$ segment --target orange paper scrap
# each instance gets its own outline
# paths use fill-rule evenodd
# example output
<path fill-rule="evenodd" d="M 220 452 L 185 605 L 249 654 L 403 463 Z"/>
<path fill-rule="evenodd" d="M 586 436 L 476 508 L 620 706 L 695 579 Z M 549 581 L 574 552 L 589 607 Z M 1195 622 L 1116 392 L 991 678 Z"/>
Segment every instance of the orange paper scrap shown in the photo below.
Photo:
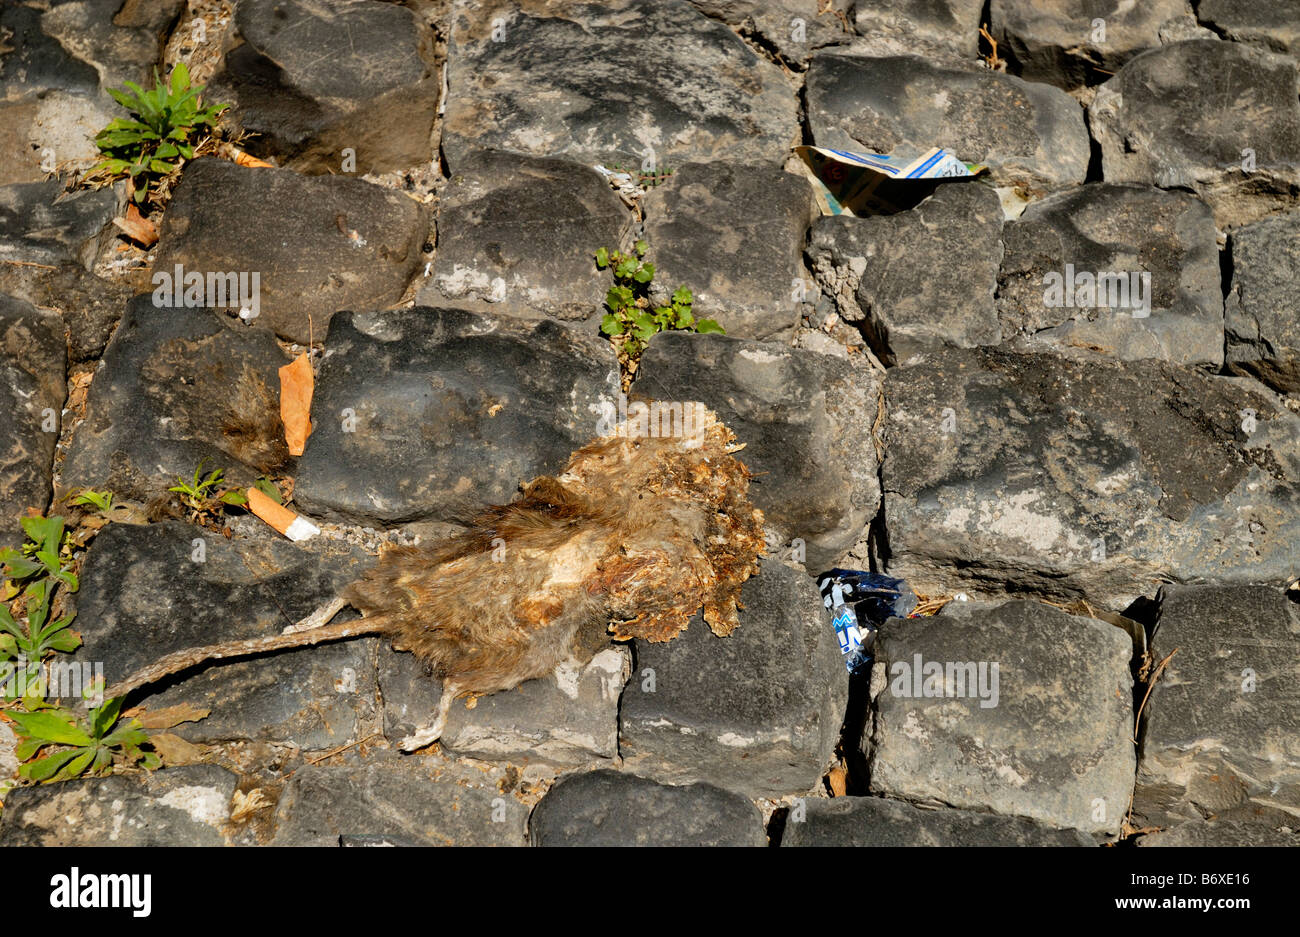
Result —
<path fill-rule="evenodd" d="M 295 541 L 307 540 L 319 533 L 320 529 L 310 521 L 278 503 L 257 488 L 248 488 L 247 493 L 249 510 L 289 539 Z"/>
<path fill-rule="evenodd" d="M 306 441 L 311 432 L 310 411 L 314 387 L 314 376 L 308 355 L 305 351 L 291 363 L 280 368 L 278 373 L 281 381 L 281 416 L 285 429 L 285 439 L 291 455 L 298 456 L 303 454 Z"/>

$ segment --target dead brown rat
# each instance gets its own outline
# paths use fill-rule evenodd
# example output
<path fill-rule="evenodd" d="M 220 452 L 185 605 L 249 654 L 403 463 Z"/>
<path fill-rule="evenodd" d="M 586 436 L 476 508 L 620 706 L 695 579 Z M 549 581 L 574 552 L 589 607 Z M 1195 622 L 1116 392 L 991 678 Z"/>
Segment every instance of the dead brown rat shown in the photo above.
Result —
<path fill-rule="evenodd" d="M 763 552 L 762 514 L 748 500 L 749 471 L 735 456 L 735 436 L 701 404 L 685 404 L 695 419 L 672 436 L 648 436 L 622 428 L 575 451 L 559 477 L 542 476 L 526 484 L 514 502 L 481 510 L 464 532 L 436 545 L 393 548 L 337 598 L 282 634 L 180 651 L 167 656 L 111 688 L 108 696 L 117 697 L 197 664 L 373 634 L 388 635 L 395 648 L 413 651 L 444 682 L 443 694 L 432 724 L 400 743 L 408 752 L 438 739 L 452 701 L 460 695 L 493 693 L 548 673 L 570 657 L 584 663 L 609 639 L 671 640 L 699 610 L 714 633 L 724 637 L 737 627 L 738 594 Z M 347 604 L 363 613 L 360 620 L 333 624 L 327 622 Z"/>

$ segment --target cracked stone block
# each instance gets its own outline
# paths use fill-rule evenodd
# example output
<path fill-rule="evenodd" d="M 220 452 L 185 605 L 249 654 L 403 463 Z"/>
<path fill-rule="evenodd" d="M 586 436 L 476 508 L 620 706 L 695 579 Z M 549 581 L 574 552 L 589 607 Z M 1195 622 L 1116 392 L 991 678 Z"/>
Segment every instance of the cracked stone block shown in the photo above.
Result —
<path fill-rule="evenodd" d="M 7 3 L 0 7 L 0 35 L 5 39 L 0 45 L 0 92 L 6 100 L 13 101 L 54 89 L 71 91 L 84 95 L 94 95 L 99 89 L 98 73 L 92 65 L 71 55 L 58 40 L 42 30 L 42 9 L 25 4 Z"/>
<path fill-rule="evenodd" d="M 1231 235 L 1229 245 L 1232 261 L 1232 280 L 1225 306 L 1226 355 L 1228 369 L 1237 373 L 1250 374 L 1282 393 L 1300 393 L 1300 212 L 1288 212 L 1238 228 Z"/>
<path fill-rule="evenodd" d="M 180 15 L 185 0 L 62 0 L 37 4 L 5 3 L 0 13 L 0 99 L 12 101 L 53 91 L 66 92 L 111 103 L 102 89 L 121 87 L 128 78 L 147 87 L 160 58 L 163 40 Z"/>
<path fill-rule="evenodd" d="M 242 167 L 226 160 L 203 158 L 187 164 L 162 224 L 153 275 L 173 274 L 177 264 L 187 274 L 246 273 L 256 303 L 254 324 L 267 324 L 282 338 L 302 344 L 325 333 L 332 314 L 341 309 L 382 307 L 398 303 L 423 260 L 421 249 L 432 226 L 426 209 L 403 193 L 352 178 L 304 176 L 290 170 Z M 200 304 L 221 306 L 232 315 L 240 310 L 242 299 L 205 293 Z"/>
<path fill-rule="evenodd" d="M 880 390 L 876 376 L 845 361 L 812 352 L 720 336 L 665 333 L 656 337 L 642 356 L 636 391 L 659 401 L 700 401 L 715 412 L 746 447 L 738 457 L 756 477 L 748 490 L 751 501 L 764 512 L 765 528 L 787 554 L 817 572 L 832 565 L 858 541 L 880 505 L 876 452 L 870 436 Z M 803 545 L 802 558 L 792 551 L 796 539 Z"/>
<path fill-rule="evenodd" d="M 816 146 L 888 154 L 900 147 L 918 154 L 938 145 L 962 160 L 988 165 L 990 180 L 1000 188 L 1014 189 L 1024 201 L 1043 196 L 1049 190 L 1083 182 L 1089 161 L 1089 140 L 1080 106 L 1062 90 L 989 70 L 944 67 L 913 56 L 864 57 L 820 52 L 810 63 L 806 84 L 808 120 Z"/>
<path fill-rule="evenodd" d="M 705 782 L 756 798 L 811 790 L 823 775 L 839 738 L 848 695 L 848 680 L 833 631 L 813 581 L 802 573 L 765 558 L 760 572 L 742 587 L 740 627 L 728 638 L 716 638 L 697 615 L 684 635 L 664 644 L 636 642 L 636 671 L 623 695 L 619 746 L 628 770 L 670 785 Z"/>
<path fill-rule="evenodd" d="M 0 187 L 0 261 L 53 266 L 75 262 L 89 271 L 100 252 L 114 237 L 117 230 L 112 221 L 120 207 L 121 187 L 79 191 L 64 196 L 62 181 L 52 180 L 48 182 L 16 183 Z"/>
<path fill-rule="evenodd" d="M 272 846 L 329 846 L 379 840 L 411 845 L 524 846 L 529 806 L 517 784 L 519 775 L 515 769 L 477 767 L 429 760 L 404 759 L 399 763 L 372 763 L 362 767 L 301 767 L 295 772 L 277 803 L 274 820 L 276 829 Z"/>
<path fill-rule="evenodd" d="M 284 540 L 233 540 L 177 521 L 139 526 L 112 524 L 97 536 L 89 551 L 77 595 L 77 621 L 84 643 L 71 659 L 100 668 L 109 687 L 169 653 L 214 643 L 272 635 L 317 609 L 372 562 L 357 549 L 335 541 L 322 541 L 311 550 Z M 375 691 L 374 657 L 377 639 L 363 638 L 195 668 L 168 682 L 133 693 L 131 701 L 155 710 L 182 703 L 212 710 L 209 717 L 168 730 L 193 743 L 246 739 L 291 743 L 303 749 L 322 750 L 356 741 L 361 723 L 374 717 Z"/>
<path fill-rule="evenodd" d="M 740 31 L 742 36 L 754 36 L 763 47 L 773 50 L 782 61 L 795 68 L 805 67 L 809 57 L 819 48 L 846 44 L 853 40 L 851 13 L 846 10 L 851 5 L 843 0 L 830 4 L 831 9 L 823 11 L 824 4 L 819 4 L 817 10 L 812 10 L 801 0 L 688 0 L 692 5 L 711 18 L 719 20 Z"/>
<path fill-rule="evenodd" d="M 80 363 L 100 358 L 132 295 L 132 289 L 122 281 L 101 278 L 72 263 L 52 268 L 0 264 L 0 292 L 26 301 L 41 309 L 52 309 L 62 316 L 62 323 L 67 325 L 68 358 L 70 363 Z"/>
<path fill-rule="evenodd" d="M 1143 748 L 1133 812 L 1150 823 L 1166 825 L 1175 819 L 1221 814 L 1243 805 L 1282 809 L 1293 815 L 1300 806 L 1300 699 L 1295 679 L 1300 648 L 1300 607 L 1281 589 L 1257 586 L 1164 586 L 1151 651 L 1157 661 L 1177 649 L 1151 692 L 1144 709 Z"/>
<path fill-rule="evenodd" d="M 857 218 L 845 215 L 821 218 L 814 224 L 807 253 L 820 288 L 834 299 L 839 317 L 858 326 L 881 361 L 890 366 L 921 351 L 951 345 L 963 347 L 999 344 L 1002 335 L 994 302 L 1002 245 L 1003 211 L 996 191 L 978 182 L 944 184 L 917 207 L 894 215 Z"/>
<path fill-rule="evenodd" d="M 1166 582 L 1287 583 L 1295 576 L 1294 561 L 1300 541 L 1300 451 L 1300 420 L 1264 387 L 1251 379 L 1218 377 L 1152 360 L 1118 362 L 1025 355 L 992 348 L 935 352 L 891 371 L 886 386 L 884 512 L 888 522 L 888 570 L 924 594 L 1002 594 L 1009 590 L 1088 600 L 1118 610 Z"/>
<path fill-rule="evenodd" d="M 71 0 L 49 4 L 40 21 L 42 31 L 53 39 L 77 61 L 89 63 L 96 72 L 100 89 L 121 88 L 128 79 L 147 88 L 152 88 L 153 75 L 160 62 L 166 37 L 177 22 L 185 5 L 183 0 Z"/>
<path fill-rule="evenodd" d="M 1226 39 L 1259 45 L 1276 52 L 1294 54 L 1300 47 L 1300 22 L 1289 5 L 1268 0 L 1199 0 L 1196 11 L 1198 19 Z"/>
<path fill-rule="evenodd" d="M 919 55 L 933 59 L 954 59 L 972 61 L 978 56 L 979 30 L 985 0 L 859 0 L 853 6 L 852 15 L 856 31 L 882 53 Z"/>
<path fill-rule="evenodd" d="M 788 818 L 781 841 L 782 846 L 918 847 L 1027 846 L 1094 846 L 1094 841 L 1081 831 L 1058 829 L 1021 817 L 948 809 L 922 809 L 904 802 L 877 797 L 839 797 L 831 799 L 807 799 L 800 819 L 793 810 Z"/>
<path fill-rule="evenodd" d="M 1027 80 L 1046 82 L 1067 89 L 1077 88 L 1113 73 L 1136 54 L 1161 44 L 1160 28 L 1181 16 L 1188 6 L 1183 0 L 1149 0 L 1143 3 L 1132 3 L 1127 0 L 1101 0 L 1084 4 L 1070 0 L 991 0 L 989 10 L 990 29 L 998 44 L 998 52 L 1012 63 L 1014 70 Z"/>
<path fill-rule="evenodd" d="M 134 774 L 83 778 L 52 784 L 18 788 L 8 793 L 0 823 L 0 846 L 127 846 L 131 847 L 253 845 L 252 835 L 230 825 L 230 805 L 239 777 L 216 765 L 194 765 Z"/>
<path fill-rule="evenodd" d="M 603 297 L 612 283 L 609 271 L 596 269 L 593 252 L 600 247 L 617 249 L 633 218 L 606 181 L 591 168 L 560 159 L 534 158 L 494 151 L 475 152 L 460 163 L 439 199 L 439 240 L 432 276 L 419 291 L 419 303 L 434 306 L 459 305 L 505 315 L 547 315 L 566 320 L 584 320 L 601 310 Z"/>
<path fill-rule="evenodd" d="M 768 843 L 761 815 L 753 803 L 736 794 L 706 783 L 672 786 L 617 771 L 601 770 L 562 778 L 534 809 L 529 824 L 530 841 L 533 846 L 764 846 Z"/>
<path fill-rule="evenodd" d="M 713 318 L 733 337 L 772 340 L 790 335 L 799 318 L 797 292 L 803 283 L 801 252 L 808 228 L 817 213 L 811 187 L 804 178 L 777 169 L 723 162 L 693 163 L 678 168 L 665 184 L 654 188 L 645 200 L 647 256 L 656 266 L 655 287 L 665 300 L 680 285 L 693 292 L 695 317 Z"/>
<path fill-rule="evenodd" d="M 734 160 L 752 165 L 781 166 L 798 136 L 796 91 L 778 66 L 758 56 L 738 35 L 681 0 L 622 0 L 600 7 L 577 0 L 552 0 L 520 6 L 511 0 L 457 1 L 453 9 L 448 51 L 447 80 L 452 90 L 444 116 L 442 146 L 453 173 L 473 149 L 500 149 L 538 156 L 562 156 L 581 163 L 674 169 L 691 161 Z"/>
<path fill-rule="evenodd" d="M 1168 829 L 1139 837 L 1136 844 L 1141 847 L 1300 847 L 1300 836 L 1296 832 L 1297 823 L 1289 827 L 1278 827 L 1270 825 L 1231 820 L 1211 820 L 1196 819 L 1183 822 Z"/>
<path fill-rule="evenodd" d="M 127 79 L 150 88 L 153 71 L 160 61 L 163 39 L 178 17 L 185 0 L 62 0 L 40 3 L 6 3 L 0 6 L 0 184 L 44 182 L 56 170 L 64 179 L 89 169 L 101 156 L 92 138 L 113 119 L 127 114 L 105 91 L 109 88 L 120 88 Z"/>
<path fill-rule="evenodd" d="M 439 743 L 444 751 L 489 762 L 538 763 L 561 767 L 607 763 L 618 756 L 618 702 L 631 669 L 630 652 L 624 647 L 609 647 L 597 653 L 588 663 L 565 662 L 552 675 L 524 682 L 513 689 L 478 697 L 471 710 L 463 700 L 453 703 Z M 384 733 L 394 744 L 431 722 L 442 692 L 442 683 L 409 653 L 380 652 L 378 678 L 384 705 Z"/>
<path fill-rule="evenodd" d="M 1181 365 L 1221 365 L 1223 360 L 1223 302 L 1215 223 L 1209 207 L 1191 194 L 1134 184 L 1093 183 L 1050 196 L 1029 206 L 1004 232 L 1005 252 L 998 277 L 997 302 L 1003 336 L 1024 350 L 1105 355 L 1121 359 L 1155 358 Z"/>
<path fill-rule="evenodd" d="M 251 485 L 260 475 L 292 466 L 279 415 L 279 369 L 289 361 L 268 330 L 250 329 L 205 310 L 154 305 L 150 295 L 133 298 L 97 370 L 88 397 L 85 420 L 75 429 L 59 479 L 61 492 L 80 487 L 107 488 L 121 496 L 146 501 L 176 484 L 177 477 L 191 478 L 200 461 L 207 459 L 205 473 L 219 467 L 230 484 Z"/>
<path fill-rule="evenodd" d="M 1218 226 L 1225 230 L 1292 206 L 1300 190 L 1300 101 L 1297 90 L 1297 64 L 1295 59 L 1237 43 L 1199 38 L 1152 49 L 1130 60 L 1115 76 L 1100 87 L 1089 109 L 1089 126 L 1100 148 L 1103 174 L 1107 182 L 1139 182 L 1167 188 L 1189 189 L 1212 206 Z"/>
<path fill-rule="evenodd" d="M 278 157 L 290 168 L 312 174 L 346 172 L 377 173 L 427 164 L 433 157 L 432 130 L 439 102 L 439 73 L 433 50 L 434 35 L 415 13 L 396 4 L 359 0 L 241 0 L 234 15 L 242 43 L 226 53 L 223 71 L 215 77 L 207 97 L 236 105 L 222 118 L 233 122 L 237 129 L 253 135 L 248 148 L 257 155 Z M 351 169 L 343 162 L 351 155 Z"/>
<path fill-rule="evenodd" d="M 44 314 L 25 301 L 0 293 L 0 406 L 7 415 L 0 427 L 0 547 L 19 545 L 24 538 L 16 520 L 32 507 L 43 514 L 52 497 L 53 465 L 66 393 L 66 354 L 62 322 L 55 316 Z"/>
<path fill-rule="evenodd" d="M 562 469 L 572 451 L 594 438 L 601 417 L 620 390 L 618 367 L 612 347 L 592 330 L 582 332 L 552 320 L 530 321 L 421 306 L 367 315 L 336 315 L 326 343 L 330 351 L 318 374 L 313 412 L 317 417 L 297 474 L 295 498 L 306 511 L 366 523 L 395 523 L 420 518 L 454 521 L 469 509 L 510 501 L 521 482 Z"/>
<path fill-rule="evenodd" d="M 873 763 L 869 789 L 880 795 L 1034 820 L 1047 825 L 1115 836 L 1119 833 L 1132 791 L 1135 767 L 1130 637 L 1121 629 L 1099 620 L 1072 616 L 1037 601 L 1016 601 L 1000 604 L 951 602 L 935 617 L 889 620 L 881 627 L 871 677 L 875 716 L 868 750 Z"/>

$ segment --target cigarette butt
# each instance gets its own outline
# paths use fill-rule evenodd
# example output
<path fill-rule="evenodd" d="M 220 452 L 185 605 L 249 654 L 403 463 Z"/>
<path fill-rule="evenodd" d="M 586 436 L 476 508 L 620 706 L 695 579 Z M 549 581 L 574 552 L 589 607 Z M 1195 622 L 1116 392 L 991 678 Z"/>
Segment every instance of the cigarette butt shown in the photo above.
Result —
<path fill-rule="evenodd" d="M 253 168 L 275 168 L 272 164 L 236 148 L 232 148 L 234 152 L 234 162 L 238 165 Z"/>
<path fill-rule="evenodd" d="M 271 498 L 256 488 L 248 488 L 247 493 L 249 509 L 258 517 L 289 539 L 295 541 L 307 540 L 321 532 L 316 525 L 289 509 L 277 503 Z"/>

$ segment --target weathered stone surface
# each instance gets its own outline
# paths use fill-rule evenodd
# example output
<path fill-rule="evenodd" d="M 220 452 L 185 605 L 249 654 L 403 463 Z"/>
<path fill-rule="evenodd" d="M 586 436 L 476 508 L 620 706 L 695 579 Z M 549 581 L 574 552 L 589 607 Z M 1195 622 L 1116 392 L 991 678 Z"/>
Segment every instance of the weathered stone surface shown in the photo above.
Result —
<path fill-rule="evenodd" d="M 52 172 L 69 173 L 87 170 L 98 161 L 98 150 L 93 141 L 94 136 L 116 116 L 112 107 L 97 99 L 59 91 L 49 91 L 8 104 L 0 103 L 0 185 L 44 181 Z"/>
<path fill-rule="evenodd" d="M 1085 4 L 1070 0 L 991 0 L 989 17 L 992 34 L 998 42 L 998 50 L 1024 79 L 1045 82 L 1065 88 L 1074 88 L 1103 79 L 1138 53 L 1160 45 L 1160 27 L 1180 16 L 1188 6 L 1183 0 L 1151 0 L 1137 4 L 1119 0 L 1104 0 Z"/>
<path fill-rule="evenodd" d="M 1257 44 L 1276 52 L 1293 53 L 1300 47 L 1300 21 L 1296 18 L 1294 10 L 1288 6 L 1267 0 L 1201 0 L 1196 4 L 1197 18 L 1223 37 L 1240 42 Z"/>
<path fill-rule="evenodd" d="M 891 619 L 881 627 L 871 681 L 875 702 L 870 790 L 883 795 L 1028 818 L 1053 826 L 1116 835 L 1126 811 L 1134 777 L 1131 640 L 1122 630 L 1098 620 L 1071 616 L 1039 602 L 1015 601 L 998 606 L 955 602 L 933 618 Z M 926 670 L 938 665 L 945 676 L 935 678 Z"/>
<path fill-rule="evenodd" d="M 68 358 L 71 363 L 78 363 L 94 359 L 101 356 L 131 297 L 132 291 L 123 281 L 105 279 L 88 272 L 78 265 L 64 265 L 52 270 L 45 267 L 0 264 L 0 292 L 25 300 L 41 309 L 51 309 L 60 314 L 67 329 Z"/>
<path fill-rule="evenodd" d="M 831 4 L 831 10 L 822 11 L 823 3 L 815 11 L 799 0 L 688 0 L 692 5 L 708 16 L 739 30 L 742 36 L 754 36 L 763 47 L 772 49 L 786 63 L 795 68 L 805 66 L 808 58 L 818 48 L 846 44 L 853 39 L 850 16 L 844 11 L 851 5 L 841 0 Z"/>
<path fill-rule="evenodd" d="M 404 194 L 352 178 L 308 178 L 290 170 L 242 167 L 224 160 L 202 158 L 187 165 L 162 224 L 154 271 L 172 273 L 177 263 L 188 273 L 234 272 L 260 276 L 258 323 L 267 323 L 279 336 L 299 343 L 324 334 L 332 314 L 340 309 L 380 307 L 398 302 L 422 260 L 421 248 L 431 229 L 426 209 Z M 238 312 L 238 301 L 227 311 Z"/>
<path fill-rule="evenodd" d="M 1215 40 L 1190 40 L 1151 50 L 1132 59 L 1109 81 L 1102 85 L 1089 109 L 1089 125 L 1101 151 L 1103 178 L 1111 182 L 1136 181 L 1168 188 L 1189 188 L 1211 205 L 1221 229 L 1242 224 L 1291 205 L 1300 190 L 1300 101 L 1297 97 L 1297 65 L 1294 59 L 1240 44 Z"/>
<path fill-rule="evenodd" d="M 419 302 L 426 305 L 455 305 L 483 309 L 504 315 L 549 315 L 562 319 L 585 319 L 597 312 L 610 285 L 609 272 L 596 269 L 593 252 L 600 247 L 617 248 L 633 218 L 603 178 L 592 169 L 565 160 L 532 158 L 494 151 L 475 152 L 459 164 L 439 202 L 439 243 L 434 262 L 433 277 L 420 289 Z"/>
<path fill-rule="evenodd" d="M 276 832 L 271 845 L 290 846 L 332 846 L 348 840 L 384 838 L 405 844 L 483 846 L 525 846 L 528 807 L 511 788 L 511 775 L 504 769 L 485 770 L 442 762 L 405 759 L 400 763 L 372 763 L 363 767 L 299 767 L 282 794 L 275 813 Z"/>
<path fill-rule="evenodd" d="M 0 177 L 0 185 L 35 182 L 45 179 L 48 174 L 41 169 L 42 158 L 39 146 L 31 140 L 33 126 L 41 103 L 33 98 L 28 100 L 7 104 L 0 104 Z"/>
<path fill-rule="evenodd" d="M 63 194 L 63 184 L 57 180 L 47 182 L 17 183 L 0 187 L 0 262 L 11 261 L 55 266 L 67 263 L 78 263 L 89 270 L 100 250 L 112 239 L 117 229 L 111 223 L 119 208 L 120 187 Z"/>
<path fill-rule="evenodd" d="M 259 475 L 291 465 L 279 415 L 279 370 L 288 360 L 267 330 L 247 329 L 207 310 L 154 306 L 150 295 L 132 299 L 91 386 L 85 419 L 75 431 L 60 477 L 61 491 L 76 487 L 107 488 L 119 495 L 146 501 L 175 484 L 178 475 L 190 479 L 201 460 L 210 459 L 204 473 L 220 467 L 231 484 L 250 485 Z"/>
<path fill-rule="evenodd" d="M 85 643 L 72 659 L 100 663 L 109 686 L 169 653 L 219 642 L 276 634 L 336 594 L 371 562 L 356 549 L 336 541 L 323 541 L 311 551 L 284 540 L 236 541 L 176 521 L 144 526 L 110 525 L 93 541 L 77 593 L 78 625 Z M 142 691 L 131 699 L 154 709 L 185 703 L 212 710 L 208 718 L 168 730 L 194 743 L 233 739 L 260 739 L 320 750 L 355 741 L 359 719 L 370 717 L 375 696 L 374 657 L 376 638 L 340 642 L 196 669 L 173 683 Z"/>
<path fill-rule="evenodd" d="M 792 331 L 800 311 L 793 293 L 803 274 L 800 253 L 809 225 L 817 213 L 811 188 L 804 178 L 773 168 L 720 162 L 684 165 L 645 199 L 646 237 L 656 269 L 655 286 L 666 297 L 680 284 L 693 290 L 695 316 L 715 318 L 731 336 L 742 338 L 773 339 Z"/>
<path fill-rule="evenodd" d="M 248 146 L 262 156 L 278 156 L 294 169 L 311 173 L 354 171 L 359 174 L 407 168 L 433 159 L 432 128 L 438 104 L 439 84 L 431 32 L 412 11 L 391 3 L 339 0 L 243 0 L 236 10 L 236 24 L 244 43 L 227 53 L 224 72 L 214 79 L 210 97 L 236 104 L 229 115 L 239 128 L 255 135 Z M 356 168 L 344 169 L 345 148 L 351 148 Z"/>
<path fill-rule="evenodd" d="M 158 67 L 166 35 L 177 21 L 186 0 L 71 0 L 51 4 L 41 18 L 42 31 L 54 39 L 75 58 L 93 65 L 102 89 L 122 87 L 125 81 L 132 80 L 146 88 L 152 87 L 154 69 Z"/>
<path fill-rule="evenodd" d="M 929 847 L 1010 846 L 1093 846 L 1093 839 L 1077 830 L 1056 829 L 1024 818 L 951 809 L 927 810 L 903 802 L 877 797 L 839 797 L 832 799 L 807 799 L 805 806 L 806 816 L 802 821 L 788 820 L 781 841 L 782 846 Z"/>
<path fill-rule="evenodd" d="M 70 54 L 56 39 L 42 28 L 42 10 L 38 7 L 16 3 L 6 3 L 0 9 L 0 34 L 6 41 L 0 45 L 0 93 L 6 99 L 12 101 L 55 89 L 75 92 L 85 95 L 94 95 L 99 89 L 99 75 L 92 65 Z"/>
<path fill-rule="evenodd" d="M 924 350 L 950 345 L 965 347 L 999 344 L 1001 333 L 994 303 L 1004 214 L 996 191 L 977 182 L 940 185 L 933 195 L 913 209 L 893 215 L 856 218 L 848 215 L 820 218 L 813 228 L 807 255 L 821 290 L 834 299 L 839 318 L 858 324 L 879 359 L 890 366 Z"/>
<path fill-rule="evenodd" d="M 43 314 L 25 301 L 0 293 L 0 407 L 7 416 L 0 424 L 0 546 L 15 546 L 23 540 L 17 520 L 30 507 L 43 513 L 52 496 L 53 463 L 66 393 L 66 355 L 62 325 L 57 317 Z"/>
<path fill-rule="evenodd" d="M 163 38 L 185 4 L 182 0 L 60 0 L 40 3 L 5 3 L 0 10 L 0 185 L 42 181 L 56 171 L 66 178 L 91 167 L 99 155 L 92 137 L 115 117 L 126 114 L 106 92 L 106 88 L 120 88 L 127 79 L 152 88 L 153 70 L 159 63 Z"/>
<path fill-rule="evenodd" d="M 765 846 L 767 842 L 761 816 L 755 805 L 742 797 L 709 784 L 670 786 L 618 771 L 600 770 L 562 779 L 534 809 L 528 826 L 532 846 Z"/>
<path fill-rule="evenodd" d="M 1233 272 L 1230 291 L 1225 304 L 1226 361 L 1230 371 L 1252 375 L 1283 393 L 1300 392 L 1300 212 L 1290 212 L 1238 228 L 1231 234 L 1230 245 Z"/>
<path fill-rule="evenodd" d="M 833 631 L 811 578 L 771 560 L 762 560 L 760 574 L 748 580 L 742 590 L 741 626 L 726 639 L 716 638 L 697 615 L 685 634 L 665 644 L 636 643 L 636 672 L 624 693 L 621 714 L 620 747 L 626 768 L 658 781 L 679 784 L 702 781 L 752 796 L 774 796 L 811 789 L 823 774 L 838 740 L 847 699 L 848 682 Z"/>
<path fill-rule="evenodd" d="M 479 697 L 471 710 L 462 702 L 454 703 L 439 742 L 441 750 L 490 762 L 540 763 L 562 767 L 606 763 L 618 756 L 618 702 L 631 668 L 630 654 L 625 647 L 611 647 L 601 651 L 586 665 L 563 664 L 550 676 L 524 682 L 516 688 Z M 430 722 L 442 692 L 441 682 L 410 654 L 381 650 L 379 660 L 379 685 L 384 704 L 384 731 L 390 741 L 397 742 Z"/>
<path fill-rule="evenodd" d="M 1221 365 L 1223 358 L 1223 303 L 1214 218 L 1208 206 L 1190 194 L 1133 184 L 1095 183 L 1058 193 L 1031 205 L 1004 233 L 1005 253 L 998 279 L 997 302 L 1003 337 L 1026 350 L 1055 350 L 1061 353 L 1097 353 L 1121 359 L 1156 358 L 1182 365 Z M 1093 293 L 1092 283 L 1106 283 Z"/>
<path fill-rule="evenodd" d="M 144 774 L 89 778 L 17 789 L 6 795 L 4 812 L 0 820 L 0 846 L 217 846 L 229 844 L 251 845 L 251 836 L 229 824 L 230 804 L 239 778 L 216 765 L 197 765 L 160 770 Z"/>
<path fill-rule="evenodd" d="M 978 35 L 984 0 L 863 0 L 859 0 L 853 6 L 854 24 L 857 32 L 890 53 L 922 54 L 929 58 L 958 57 L 965 60 L 974 60 L 978 53 Z"/>
<path fill-rule="evenodd" d="M 764 513 L 765 527 L 783 547 L 802 540 L 810 572 L 829 567 L 856 542 L 880 505 L 876 455 L 870 434 L 880 393 L 875 376 L 844 361 L 801 350 L 725 337 L 667 333 L 657 336 L 643 355 L 635 391 L 661 401 L 700 401 L 713 410 L 747 448 L 738 456 L 756 477 L 751 483 L 748 496 Z"/>
<path fill-rule="evenodd" d="M 886 387 L 885 459 L 882 473 L 892 575 L 901 575 L 922 593 L 999 593 L 1006 588 L 1085 598 L 1118 609 L 1165 581 L 1288 582 L 1300 539 L 1300 458 L 1295 447 L 1300 421 L 1262 386 L 1248 379 L 1212 377 L 1155 361 L 1071 361 L 1047 355 L 1021 355 L 993 349 L 936 352 L 890 372 Z"/>
<path fill-rule="evenodd" d="M 1139 847 L 1244 847 L 1268 846 L 1273 847 L 1300 846 L 1300 836 L 1292 829 L 1232 820 L 1204 820 L 1198 819 L 1184 822 L 1166 830 L 1142 836 L 1136 841 Z"/>
<path fill-rule="evenodd" d="M 1207 586 L 1163 587 L 1152 652 L 1157 660 L 1177 649 L 1153 689 L 1143 711 L 1145 733 L 1133 811 L 1150 822 L 1166 825 L 1172 817 L 1218 814 L 1243 804 L 1300 808 L 1300 709 L 1295 677 L 1300 648 L 1300 611 L 1280 588 Z"/>
<path fill-rule="evenodd" d="M 454 521 L 464 509 L 510 501 L 521 482 L 562 468 L 571 452 L 594 437 L 601 412 L 619 391 L 618 367 L 611 346 L 596 335 L 547 320 L 532 322 L 420 306 L 385 313 L 337 316 L 326 341 L 332 353 L 320 369 L 313 411 L 318 416 L 297 476 L 296 499 L 309 512 L 388 522 L 425 518 Z"/>
<path fill-rule="evenodd" d="M 901 146 L 916 154 L 939 145 L 961 159 L 989 165 L 990 180 L 997 186 L 1016 189 L 1022 198 L 1036 198 L 1051 189 L 1083 182 L 1089 161 L 1089 140 L 1080 106 L 1060 89 L 985 70 L 942 67 L 912 56 L 862 57 L 820 52 L 810 64 L 805 92 L 812 135 L 817 146 L 888 154 Z"/>
<path fill-rule="evenodd" d="M 474 148 L 504 149 L 540 156 L 564 156 L 580 162 L 640 166 L 648 159 L 661 168 L 676 168 L 687 162 L 728 159 L 779 167 L 798 138 L 796 94 L 778 66 L 759 57 L 734 33 L 681 0 L 626 0 L 600 7 L 577 0 L 549 0 L 518 7 L 512 0 L 458 1 L 453 9 L 447 72 L 450 94 L 443 125 L 443 150 L 453 172 Z"/>

